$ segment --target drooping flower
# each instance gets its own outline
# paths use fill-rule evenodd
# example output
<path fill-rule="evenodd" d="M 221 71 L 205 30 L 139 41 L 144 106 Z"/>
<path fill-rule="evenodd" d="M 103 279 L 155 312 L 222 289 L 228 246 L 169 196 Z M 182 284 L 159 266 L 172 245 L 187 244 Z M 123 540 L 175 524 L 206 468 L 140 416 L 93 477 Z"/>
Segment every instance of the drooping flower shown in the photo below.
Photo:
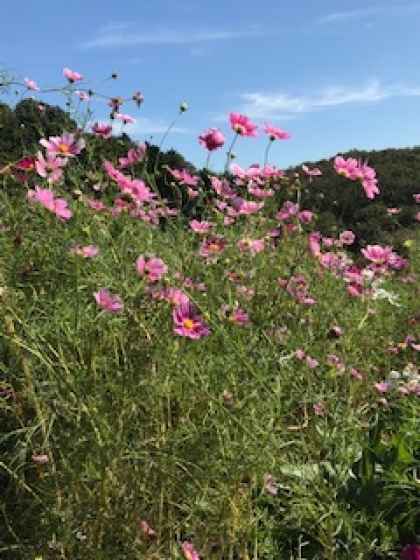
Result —
<path fill-rule="evenodd" d="M 230 120 L 231 128 L 240 136 L 257 137 L 258 135 L 257 131 L 258 125 L 252 122 L 244 115 L 237 114 L 232 112 L 230 115 Z"/>
<path fill-rule="evenodd" d="M 124 306 L 119 296 L 113 295 L 106 289 L 102 289 L 93 294 L 95 300 L 100 307 L 110 313 L 116 313 L 120 311 Z"/>
<path fill-rule="evenodd" d="M 279 140 L 286 140 L 291 138 L 291 134 L 282 130 L 279 128 L 275 126 L 271 125 L 265 123 L 263 127 L 264 132 L 269 136 L 270 141 Z"/>
<path fill-rule="evenodd" d="M 25 78 L 24 81 L 28 89 L 35 91 L 39 91 L 40 89 L 35 81 Z"/>
<path fill-rule="evenodd" d="M 207 336 L 210 334 L 210 330 L 204 321 L 204 320 L 198 313 L 198 311 L 194 304 L 190 302 L 180 303 L 173 311 L 174 332 L 178 335 L 192 339 L 199 339 Z"/>
<path fill-rule="evenodd" d="M 68 79 L 69 83 L 73 83 L 77 81 L 81 81 L 85 78 L 84 77 L 83 75 L 75 71 L 73 71 L 67 68 L 63 68 L 63 75 Z"/>
<path fill-rule="evenodd" d="M 218 128 L 212 128 L 202 133 L 199 138 L 199 143 L 209 151 L 213 151 L 223 146 L 225 142 L 225 138 Z"/>

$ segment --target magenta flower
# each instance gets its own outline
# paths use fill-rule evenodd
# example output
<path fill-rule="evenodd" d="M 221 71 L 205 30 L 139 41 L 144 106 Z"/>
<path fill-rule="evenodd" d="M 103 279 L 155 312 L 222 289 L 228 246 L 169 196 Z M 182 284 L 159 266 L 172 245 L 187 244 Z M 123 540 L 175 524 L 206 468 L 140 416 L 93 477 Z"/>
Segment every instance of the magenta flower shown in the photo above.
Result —
<path fill-rule="evenodd" d="M 269 136 L 270 141 L 273 141 L 277 139 L 280 140 L 286 140 L 291 138 L 291 134 L 282 130 L 275 126 L 264 124 L 263 129 L 265 133 Z"/>
<path fill-rule="evenodd" d="M 196 550 L 192 544 L 188 542 L 184 542 L 182 545 L 182 549 L 184 556 L 187 560 L 200 560 L 200 558 Z"/>
<path fill-rule="evenodd" d="M 93 294 L 95 300 L 100 307 L 110 313 L 116 313 L 120 311 L 124 306 L 119 297 L 111 294 L 107 289 L 102 289 Z"/>
<path fill-rule="evenodd" d="M 310 169 L 307 165 L 303 164 L 302 167 L 302 169 L 309 177 L 318 176 L 322 175 L 322 171 L 318 168 L 316 168 Z"/>
<path fill-rule="evenodd" d="M 350 158 L 346 159 L 341 156 L 337 156 L 334 161 L 334 168 L 337 173 L 346 177 L 353 180 L 358 178 L 358 161 L 354 158 Z"/>
<path fill-rule="evenodd" d="M 211 331 L 205 323 L 203 318 L 198 313 L 198 311 L 194 304 L 190 302 L 181 303 L 173 310 L 174 332 L 179 335 L 193 339 L 199 339 L 209 335 Z"/>
<path fill-rule="evenodd" d="M 69 83 L 73 83 L 77 81 L 82 81 L 85 77 L 79 73 L 75 71 L 73 71 L 67 68 L 63 68 L 63 75 L 68 79 Z"/>
<path fill-rule="evenodd" d="M 40 144 L 44 146 L 47 151 L 47 155 L 57 155 L 65 158 L 72 157 L 81 153 L 85 146 L 85 141 L 81 138 L 77 138 L 76 133 L 63 133 L 63 136 L 49 137 L 49 140 L 43 139 L 40 140 Z"/>
<path fill-rule="evenodd" d="M 212 128 L 202 134 L 199 138 L 199 143 L 209 151 L 213 151 L 223 146 L 225 142 L 225 139 L 222 133 L 216 128 Z"/>
<path fill-rule="evenodd" d="M 125 169 L 130 167 L 143 159 L 146 153 L 146 148 L 147 150 L 146 144 L 139 144 L 136 149 L 133 148 L 129 150 L 126 157 L 119 157 L 119 165 L 121 169 Z"/>
<path fill-rule="evenodd" d="M 230 121 L 231 127 L 239 136 L 257 137 L 258 135 L 257 131 L 258 125 L 255 124 L 249 121 L 248 117 L 238 114 L 234 113 L 230 113 Z"/>
<path fill-rule="evenodd" d="M 162 259 L 158 258 L 153 255 L 147 260 L 145 259 L 143 255 L 140 255 L 136 261 L 136 268 L 139 275 L 144 276 L 151 282 L 155 282 L 159 280 L 167 273 L 168 269 L 167 265 L 163 261 Z"/>
<path fill-rule="evenodd" d="M 404 547 L 401 554 L 400 559 L 401 560 L 420 560 L 420 545 L 414 544 L 409 544 Z"/>
<path fill-rule="evenodd" d="M 222 252 L 227 248 L 227 244 L 226 240 L 222 237 L 218 237 L 215 235 L 210 235 L 204 239 L 200 251 L 200 255 L 208 257 Z"/>
<path fill-rule="evenodd" d="M 384 265 L 386 266 L 389 262 L 391 255 L 393 252 L 392 247 L 388 246 L 383 247 L 379 245 L 368 245 L 366 249 L 362 249 L 361 251 L 363 255 L 366 259 L 379 266 Z"/>
<path fill-rule="evenodd" d="M 113 130 L 111 125 L 110 125 L 97 122 L 92 126 L 92 131 L 96 136 L 100 136 L 105 139 L 109 139 L 112 135 Z"/>

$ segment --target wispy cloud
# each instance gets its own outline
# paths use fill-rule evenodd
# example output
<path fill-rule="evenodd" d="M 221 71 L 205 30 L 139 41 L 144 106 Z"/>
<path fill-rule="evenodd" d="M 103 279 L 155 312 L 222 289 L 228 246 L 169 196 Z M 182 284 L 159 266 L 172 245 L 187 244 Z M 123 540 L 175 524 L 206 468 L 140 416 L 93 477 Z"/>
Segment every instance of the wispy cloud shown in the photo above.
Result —
<path fill-rule="evenodd" d="M 372 17 L 385 17 L 389 18 L 411 16 L 420 13 L 420 4 L 409 3 L 405 5 L 402 1 L 399 5 L 391 6 L 384 6 L 382 5 L 366 7 L 359 10 L 339 11 L 328 14 L 318 19 L 315 23 L 317 25 L 336 24 L 348 22 L 359 19 L 364 19 Z"/>
<path fill-rule="evenodd" d="M 395 97 L 420 97 L 420 86 L 413 87 L 396 84 L 392 85 L 383 85 L 377 79 L 373 79 L 360 88 L 347 88 L 340 86 L 332 86 L 310 96 L 294 96 L 287 93 L 280 93 L 248 92 L 241 95 L 242 106 L 241 104 L 240 111 L 254 118 L 287 119 L 300 114 L 328 109 L 346 105 L 372 103 Z"/>
<path fill-rule="evenodd" d="M 243 29 L 238 30 L 228 29 L 207 29 L 203 28 L 191 29 L 156 29 L 152 31 L 140 31 L 132 24 L 120 23 L 122 24 L 112 24 L 101 27 L 98 31 L 96 37 L 81 44 L 80 47 L 85 49 L 102 48 L 129 47 L 137 45 L 169 45 L 198 44 L 208 42 L 224 41 L 244 38 L 259 37 L 267 34 L 269 32 L 264 27 L 256 25 Z"/>

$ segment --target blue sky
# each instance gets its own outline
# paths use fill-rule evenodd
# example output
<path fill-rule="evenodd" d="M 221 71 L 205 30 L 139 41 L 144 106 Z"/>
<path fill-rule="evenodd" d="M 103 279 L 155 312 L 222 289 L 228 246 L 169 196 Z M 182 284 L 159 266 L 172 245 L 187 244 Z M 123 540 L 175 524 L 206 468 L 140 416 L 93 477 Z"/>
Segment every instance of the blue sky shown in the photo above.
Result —
<path fill-rule="evenodd" d="M 328 157 L 353 148 L 370 150 L 392 147 L 412 147 L 420 144 L 420 34 L 420 2 L 416 0 L 207 0 L 121 0 L 117 2 L 98 0 L 59 3 L 48 0 L 0 0 L 0 65 L 21 78 L 30 77 L 42 87 L 63 85 L 64 66 L 85 75 L 87 85 L 110 96 L 117 95 L 128 97 L 140 89 L 146 99 L 138 111 L 133 104 L 123 105 L 122 110 L 138 120 L 125 129 L 134 140 L 150 140 L 159 145 L 165 131 L 176 115 L 181 101 L 189 107 L 165 141 L 164 149 L 174 148 L 199 167 L 204 166 L 206 151 L 197 143 L 200 132 L 216 126 L 226 135 L 227 145 L 212 156 L 211 165 L 216 171 L 223 168 L 227 146 L 233 137 L 228 118 L 230 112 L 242 113 L 260 125 L 267 122 L 291 133 L 291 140 L 275 142 L 270 149 L 269 162 L 280 168 Z M 236 162 L 242 166 L 263 162 L 267 139 L 261 128 L 258 139 L 240 138 L 235 146 Z M 108 114 L 106 101 L 92 104 L 96 120 L 105 121 Z M 37 93 L 39 98 L 56 105 L 61 98 Z M 118 81 L 102 81 L 114 71 L 119 75 Z"/>

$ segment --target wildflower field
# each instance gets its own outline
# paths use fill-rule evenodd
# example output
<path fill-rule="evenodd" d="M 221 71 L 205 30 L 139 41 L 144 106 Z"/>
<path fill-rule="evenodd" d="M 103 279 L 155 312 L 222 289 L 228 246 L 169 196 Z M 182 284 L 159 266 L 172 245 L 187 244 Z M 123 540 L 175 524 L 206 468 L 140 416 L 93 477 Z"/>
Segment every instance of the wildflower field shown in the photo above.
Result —
<path fill-rule="evenodd" d="M 298 175 L 270 166 L 270 155 L 290 134 L 266 123 L 253 123 L 244 115 L 230 113 L 230 139 L 215 127 L 196 136 L 208 158 L 204 171 L 194 174 L 185 169 L 147 167 L 148 145 L 136 144 L 122 157 L 99 158 L 91 147 L 98 138 L 109 140 L 114 122 L 130 123 L 131 116 L 121 112 L 122 99 L 109 99 L 110 122 L 96 122 L 90 112 L 77 130 L 64 130 L 58 136 L 40 136 L 38 153 L 27 153 L 0 169 L 0 410 L 1 414 L 0 465 L 0 557 L 13 560 L 75 560 L 210 559 L 229 560 L 368 559 L 420 559 L 420 472 L 419 399 L 420 395 L 419 234 L 405 241 L 405 254 L 374 242 L 354 251 L 354 234 L 349 229 L 329 238 L 316 228 L 317 217 L 305 200 L 320 171 L 305 165 Z M 372 200 L 382 188 L 368 162 L 337 156 L 330 164 Z M 260 133 L 267 135 L 267 149 L 260 164 L 243 170 L 231 157 L 234 144 L 240 158 L 240 143 Z M 83 75 L 65 68 L 62 92 L 70 101 L 95 102 L 95 93 L 85 88 Z M 225 172 L 211 172 L 211 154 L 229 144 Z M 12 86 L 41 99 L 43 90 L 31 79 Z M 156 187 L 157 177 L 165 180 L 172 197 L 164 197 Z M 143 99 L 138 92 L 126 106 L 138 111 Z M 180 202 L 188 200 L 188 216 Z M 177 119 L 188 108 L 182 103 Z"/>

